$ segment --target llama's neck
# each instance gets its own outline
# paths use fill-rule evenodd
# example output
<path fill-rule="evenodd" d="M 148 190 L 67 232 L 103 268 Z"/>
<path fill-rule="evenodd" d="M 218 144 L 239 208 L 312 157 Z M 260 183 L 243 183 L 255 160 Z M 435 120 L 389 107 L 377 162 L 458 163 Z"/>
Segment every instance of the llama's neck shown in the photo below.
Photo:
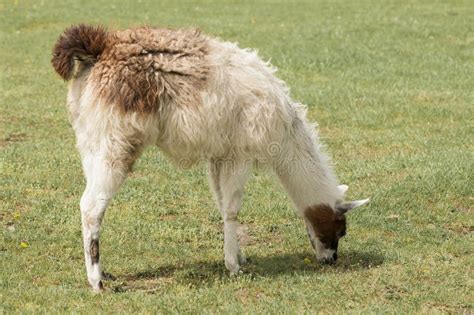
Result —
<path fill-rule="evenodd" d="M 330 165 L 329 158 L 320 150 L 317 140 L 314 136 L 310 127 L 301 122 L 301 126 L 295 126 L 295 133 L 284 146 L 286 149 L 283 155 L 280 159 L 277 171 L 283 185 L 288 192 L 300 213 L 303 213 L 306 208 L 316 205 L 324 204 L 334 208 L 336 202 L 342 198 L 341 193 L 337 187 L 338 182 Z"/>

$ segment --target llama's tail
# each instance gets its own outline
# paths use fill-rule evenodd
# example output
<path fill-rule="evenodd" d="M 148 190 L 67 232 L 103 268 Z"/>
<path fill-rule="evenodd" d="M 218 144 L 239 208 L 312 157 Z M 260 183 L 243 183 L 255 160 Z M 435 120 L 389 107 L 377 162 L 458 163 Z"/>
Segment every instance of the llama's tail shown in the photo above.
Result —
<path fill-rule="evenodd" d="M 56 72 L 65 80 L 69 80 L 74 74 L 76 60 L 86 67 L 90 67 L 96 62 L 106 47 L 109 37 L 109 35 L 105 28 L 101 26 L 92 26 L 81 24 L 76 26 L 72 26 L 66 29 L 61 35 L 54 46 L 52 52 L 53 56 L 51 62 Z M 85 69 L 84 67 L 80 67 L 79 69 Z"/>

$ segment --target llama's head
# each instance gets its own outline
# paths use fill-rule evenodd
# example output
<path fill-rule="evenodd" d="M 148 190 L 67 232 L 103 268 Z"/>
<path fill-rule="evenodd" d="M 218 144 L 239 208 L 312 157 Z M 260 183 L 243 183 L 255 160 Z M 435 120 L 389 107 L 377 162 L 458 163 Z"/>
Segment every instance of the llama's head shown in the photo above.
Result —
<path fill-rule="evenodd" d="M 339 240 L 346 234 L 346 213 L 351 210 L 368 202 L 370 200 L 368 199 L 346 202 L 338 201 L 335 206 L 335 209 L 328 205 L 322 204 L 309 207 L 305 210 L 305 218 L 309 236 L 312 245 L 316 252 L 317 258 L 320 262 L 331 264 L 337 260 L 337 252 Z M 348 188 L 345 184 L 338 187 L 343 195 Z"/>

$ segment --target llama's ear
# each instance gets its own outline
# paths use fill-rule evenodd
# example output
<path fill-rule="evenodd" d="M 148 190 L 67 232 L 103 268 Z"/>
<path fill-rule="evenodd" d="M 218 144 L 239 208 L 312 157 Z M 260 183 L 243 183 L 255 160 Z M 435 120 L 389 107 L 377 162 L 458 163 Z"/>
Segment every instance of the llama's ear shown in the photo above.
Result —
<path fill-rule="evenodd" d="M 339 214 L 343 214 L 355 208 L 363 205 L 369 202 L 369 199 L 362 199 L 364 200 L 359 200 L 355 201 L 340 203 L 336 204 L 336 210 L 338 213 Z"/>
<path fill-rule="evenodd" d="M 342 185 L 338 185 L 338 188 L 342 195 L 346 195 L 345 194 L 349 187 L 347 186 L 349 185 L 344 185 L 344 184 Z"/>

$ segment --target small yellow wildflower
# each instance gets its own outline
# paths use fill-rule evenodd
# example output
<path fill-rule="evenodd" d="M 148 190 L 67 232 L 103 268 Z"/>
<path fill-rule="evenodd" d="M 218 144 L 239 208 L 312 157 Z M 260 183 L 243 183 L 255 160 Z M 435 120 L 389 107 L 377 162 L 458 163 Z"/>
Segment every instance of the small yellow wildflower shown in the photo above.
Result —
<path fill-rule="evenodd" d="M 309 264 L 311 264 L 311 260 L 309 258 L 305 258 L 304 261 L 304 263 L 308 265 Z"/>
<path fill-rule="evenodd" d="M 20 243 L 20 247 L 22 248 L 26 248 L 30 245 L 25 241 L 21 241 Z"/>

